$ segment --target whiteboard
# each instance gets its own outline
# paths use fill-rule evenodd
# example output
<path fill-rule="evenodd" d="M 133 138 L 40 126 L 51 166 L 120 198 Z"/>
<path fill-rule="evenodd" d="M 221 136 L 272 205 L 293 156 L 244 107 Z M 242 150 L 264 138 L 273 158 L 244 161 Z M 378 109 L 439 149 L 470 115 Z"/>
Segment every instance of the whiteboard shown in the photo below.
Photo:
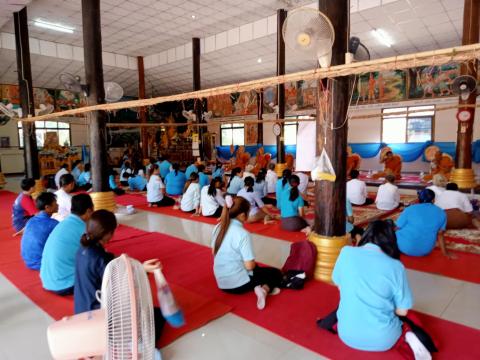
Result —
<path fill-rule="evenodd" d="M 298 127 L 297 137 L 296 156 L 296 171 L 310 171 L 314 168 L 316 149 L 316 121 L 306 121 L 302 122 L 299 122 Z"/>

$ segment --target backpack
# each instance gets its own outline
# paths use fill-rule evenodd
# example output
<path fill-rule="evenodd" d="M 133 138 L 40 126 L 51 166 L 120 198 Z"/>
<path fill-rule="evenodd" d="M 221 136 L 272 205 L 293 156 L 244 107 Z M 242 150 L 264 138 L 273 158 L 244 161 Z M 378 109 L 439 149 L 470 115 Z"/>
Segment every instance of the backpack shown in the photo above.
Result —
<path fill-rule="evenodd" d="M 299 272 L 304 272 L 306 275 L 306 279 L 309 279 L 313 277 L 314 270 L 317 257 L 317 250 L 315 246 L 312 242 L 307 240 L 291 244 L 290 253 L 281 271 L 285 274 L 290 271 Z"/>

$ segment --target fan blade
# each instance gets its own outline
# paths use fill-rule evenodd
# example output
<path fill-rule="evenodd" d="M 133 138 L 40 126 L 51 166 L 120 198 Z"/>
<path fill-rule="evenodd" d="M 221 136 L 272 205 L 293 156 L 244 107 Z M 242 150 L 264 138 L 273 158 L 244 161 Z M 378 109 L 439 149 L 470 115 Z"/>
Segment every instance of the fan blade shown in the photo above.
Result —
<path fill-rule="evenodd" d="M 105 100 L 108 102 L 116 102 L 120 100 L 123 97 L 124 93 L 123 89 L 118 83 L 112 82 L 106 82 L 104 83 L 105 93 Z"/>

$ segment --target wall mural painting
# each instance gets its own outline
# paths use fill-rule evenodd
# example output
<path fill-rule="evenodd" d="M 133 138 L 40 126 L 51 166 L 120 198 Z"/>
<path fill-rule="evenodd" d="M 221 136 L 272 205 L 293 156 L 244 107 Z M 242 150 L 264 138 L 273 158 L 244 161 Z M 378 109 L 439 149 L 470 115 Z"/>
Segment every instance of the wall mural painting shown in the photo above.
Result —
<path fill-rule="evenodd" d="M 38 107 L 38 104 L 41 104 L 48 105 L 46 104 L 55 105 L 55 90 L 50 89 L 38 88 L 34 88 L 33 90 L 34 98 L 34 102 Z"/>
<path fill-rule="evenodd" d="M 451 86 L 455 78 L 460 75 L 460 70 L 458 64 L 446 64 L 441 66 L 420 67 L 414 68 L 408 70 L 408 95 L 410 99 L 418 99 L 439 97 L 450 96 L 454 96 Z"/>
<path fill-rule="evenodd" d="M 257 101 L 256 90 L 251 91 L 213 96 L 209 97 L 207 102 L 208 106 L 208 111 L 212 111 L 213 117 L 243 116 L 246 115 L 255 115 L 257 111 Z"/>
<path fill-rule="evenodd" d="M 275 87 L 268 87 L 264 89 L 263 94 L 263 112 L 267 114 L 270 114 L 275 112 L 275 107 L 277 103 L 277 88 Z"/>
<path fill-rule="evenodd" d="M 380 102 L 392 102 L 404 100 L 406 97 L 406 76 L 404 71 L 398 70 L 393 71 L 375 72 L 360 75 L 357 79 L 357 82 L 352 99 L 355 104 L 358 100 L 358 104 L 364 104 Z"/>
<path fill-rule="evenodd" d="M 6 104 L 11 103 L 15 105 L 19 105 L 20 104 L 20 100 L 19 87 L 16 85 L 0 85 L 0 93 L 2 102 Z"/>
<path fill-rule="evenodd" d="M 316 81 L 300 81 L 296 82 L 289 82 L 285 84 L 285 103 L 287 112 L 292 112 L 300 110 L 315 109 L 316 99 Z M 275 113 L 277 109 L 277 87 L 269 87 L 264 89 L 264 113 Z"/>
<path fill-rule="evenodd" d="M 258 141 L 258 125 L 256 124 L 245 124 L 245 144 L 248 145 L 257 145 Z"/>
<path fill-rule="evenodd" d="M 66 90 L 55 90 L 56 107 L 55 111 L 61 111 L 73 109 L 80 107 L 80 98 L 78 95 Z"/>

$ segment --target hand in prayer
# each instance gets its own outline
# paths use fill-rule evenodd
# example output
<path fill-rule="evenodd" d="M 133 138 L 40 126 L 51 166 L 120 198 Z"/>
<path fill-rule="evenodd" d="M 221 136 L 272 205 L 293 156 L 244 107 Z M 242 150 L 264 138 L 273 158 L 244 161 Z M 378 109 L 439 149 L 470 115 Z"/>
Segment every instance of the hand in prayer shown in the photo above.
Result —
<path fill-rule="evenodd" d="M 160 261 L 157 259 L 151 259 L 144 262 L 143 261 L 143 266 L 144 270 L 148 273 L 152 273 L 157 269 L 162 269 L 162 265 Z"/>

